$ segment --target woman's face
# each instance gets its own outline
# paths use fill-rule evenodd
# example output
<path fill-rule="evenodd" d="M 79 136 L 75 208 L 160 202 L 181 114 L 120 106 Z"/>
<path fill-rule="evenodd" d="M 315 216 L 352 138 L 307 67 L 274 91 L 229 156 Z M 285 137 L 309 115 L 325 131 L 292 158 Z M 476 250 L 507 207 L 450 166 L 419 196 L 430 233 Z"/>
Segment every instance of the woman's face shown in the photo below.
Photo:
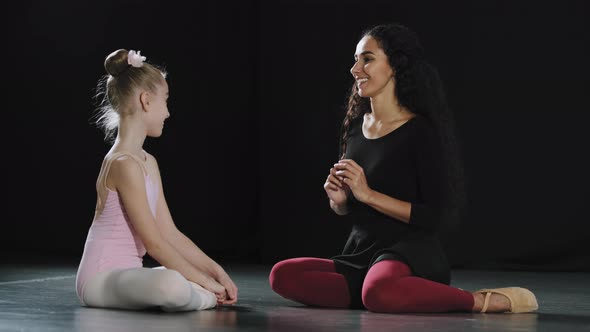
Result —
<path fill-rule="evenodd" d="M 358 42 L 354 57 L 356 62 L 351 69 L 351 73 L 355 79 L 358 90 L 358 94 L 362 97 L 374 97 L 382 93 L 393 93 L 394 86 L 393 77 L 393 71 L 389 63 L 386 55 L 372 36 L 365 36 Z"/>

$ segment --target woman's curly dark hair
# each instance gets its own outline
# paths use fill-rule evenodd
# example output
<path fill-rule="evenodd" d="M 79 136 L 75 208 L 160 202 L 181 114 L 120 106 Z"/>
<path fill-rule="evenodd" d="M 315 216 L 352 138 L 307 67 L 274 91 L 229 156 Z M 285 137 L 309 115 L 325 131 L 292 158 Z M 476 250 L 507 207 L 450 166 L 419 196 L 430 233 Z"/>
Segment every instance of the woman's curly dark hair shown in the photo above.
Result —
<path fill-rule="evenodd" d="M 450 109 L 447 103 L 442 83 L 436 68 L 424 59 L 424 52 L 416 34 L 403 25 L 395 24 L 385 24 L 376 26 L 366 31 L 361 35 L 373 37 L 387 56 L 389 64 L 394 71 L 395 87 L 395 95 L 400 105 L 415 113 L 428 118 L 436 130 L 444 153 L 448 186 L 448 201 L 445 205 L 449 210 L 450 218 L 459 218 L 466 202 L 464 173 L 460 151 L 454 130 L 454 120 Z M 361 115 L 371 111 L 369 98 L 359 96 L 356 83 L 353 84 L 348 101 L 347 111 L 343 121 L 340 148 L 340 157 L 344 159 L 350 124 Z"/>

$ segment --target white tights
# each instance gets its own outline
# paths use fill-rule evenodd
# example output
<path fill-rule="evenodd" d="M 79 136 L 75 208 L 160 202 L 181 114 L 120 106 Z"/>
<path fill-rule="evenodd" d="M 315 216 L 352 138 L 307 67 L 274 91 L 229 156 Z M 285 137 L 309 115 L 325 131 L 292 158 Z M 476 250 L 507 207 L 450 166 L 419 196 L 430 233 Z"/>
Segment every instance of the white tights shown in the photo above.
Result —
<path fill-rule="evenodd" d="M 128 309 L 135 309 L 135 310 L 158 307 L 165 311 L 185 311 L 209 309 L 215 307 L 217 303 L 215 295 L 199 285 L 185 279 L 179 272 L 160 267 L 158 268 L 135 268 L 100 272 L 89 280 L 85 286 L 83 302 L 87 305 L 93 307 Z"/>

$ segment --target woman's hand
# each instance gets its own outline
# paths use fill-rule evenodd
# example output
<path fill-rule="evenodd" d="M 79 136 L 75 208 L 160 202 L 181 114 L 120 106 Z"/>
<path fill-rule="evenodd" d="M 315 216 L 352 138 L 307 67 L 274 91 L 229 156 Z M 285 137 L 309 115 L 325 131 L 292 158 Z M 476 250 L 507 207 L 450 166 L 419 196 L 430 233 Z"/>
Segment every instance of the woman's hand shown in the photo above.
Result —
<path fill-rule="evenodd" d="M 238 297 L 238 289 L 234 282 L 231 279 L 227 273 L 222 269 L 217 273 L 217 281 L 225 288 L 226 294 L 226 300 L 217 303 L 226 304 L 236 304 Z"/>
<path fill-rule="evenodd" d="M 329 198 L 335 205 L 339 206 L 343 206 L 347 203 L 348 196 L 350 193 L 350 188 L 346 184 L 342 182 L 342 177 L 337 176 L 336 172 L 336 168 L 330 168 L 330 172 L 324 184 L 324 188 Z"/>
<path fill-rule="evenodd" d="M 340 178 L 342 178 L 342 183 L 348 187 L 356 199 L 361 202 L 366 203 L 371 195 L 373 191 L 369 188 L 363 168 L 351 159 L 342 159 L 333 166 L 336 170 L 335 175 Z"/>

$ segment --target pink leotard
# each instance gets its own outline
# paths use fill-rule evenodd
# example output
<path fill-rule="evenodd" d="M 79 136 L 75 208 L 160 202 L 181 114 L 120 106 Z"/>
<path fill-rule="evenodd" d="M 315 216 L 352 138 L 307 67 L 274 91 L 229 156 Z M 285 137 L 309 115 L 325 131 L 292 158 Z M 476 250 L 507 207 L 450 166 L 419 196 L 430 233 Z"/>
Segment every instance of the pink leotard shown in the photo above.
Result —
<path fill-rule="evenodd" d="M 155 216 L 159 191 L 157 182 L 150 178 L 145 165 L 146 161 L 141 160 L 130 153 L 118 152 L 104 160 L 97 182 L 97 191 L 98 197 L 96 214 L 88 233 L 83 253 L 76 277 L 76 289 L 79 299 L 83 303 L 85 285 L 87 281 L 99 272 L 117 269 L 125 269 L 142 267 L 142 260 L 146 252 L 145 247 L 133 227 L 117 192 L 106 188 L 106 178 L 112 162 L 122 156 L 128 156 L 134 159 L 141 165 L 145 175 L 145 182 L 148 202 L 152 213 Z M 101 197 L 106 197 L 103 203 Z"/>

